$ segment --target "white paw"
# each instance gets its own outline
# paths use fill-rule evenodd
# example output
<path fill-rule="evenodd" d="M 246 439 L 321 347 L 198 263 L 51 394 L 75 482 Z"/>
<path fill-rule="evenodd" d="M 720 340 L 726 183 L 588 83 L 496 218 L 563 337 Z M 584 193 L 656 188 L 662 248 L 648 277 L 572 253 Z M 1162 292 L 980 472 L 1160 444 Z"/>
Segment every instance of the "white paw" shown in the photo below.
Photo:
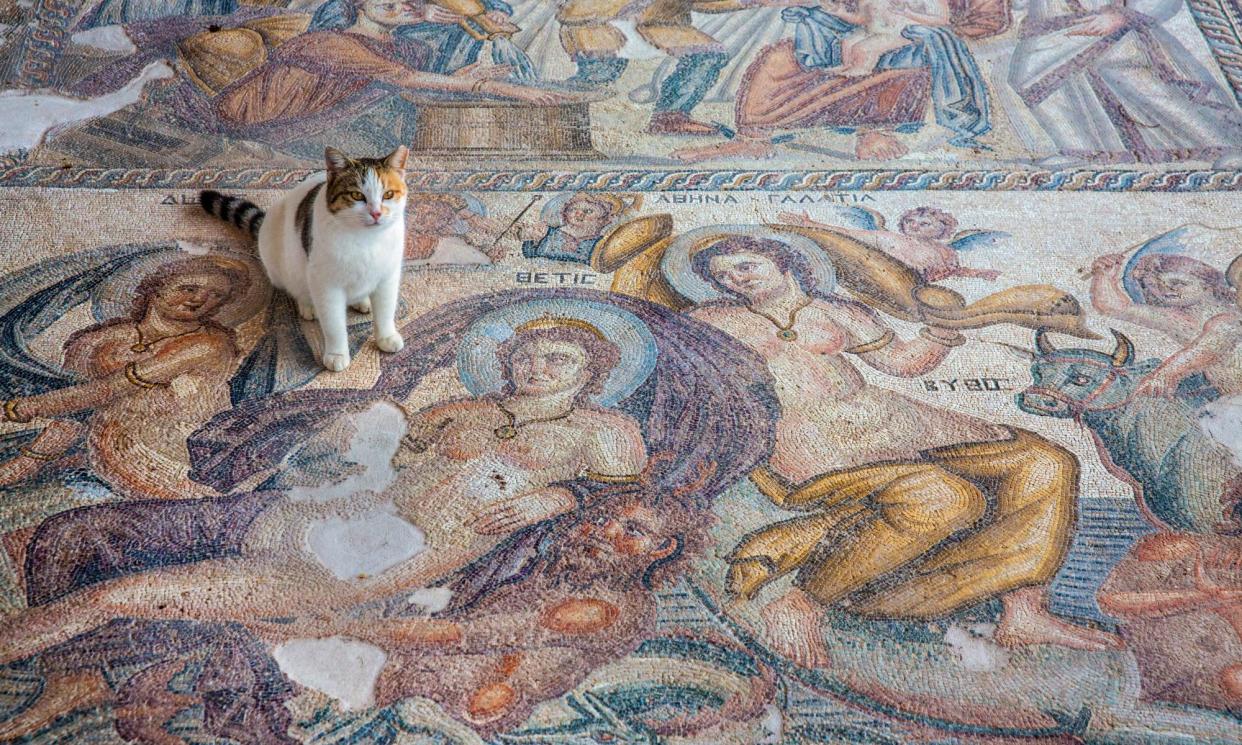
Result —
<path fill-rule="evenodd" d="M 326 353 L 321 360 L 325 368 L 330 371 L 337 372 L 345 370 L 348 366 L 350 362 L 350 357 L 348 353 Z"/>
<path fill-rule="evenodd" d="M 299 316 L 304 320 L 308 321 L 312 321 L 316 319 L 316 314 L 313 305 L 310 304 L 298 303 L 297 306 Z"/>
<path fill-rule="evenodd" d="M 384 337 L 377 337 L 376 344 L 381 351 L 388 353 L 394 353 L 403 349 L 404 345 L 403 337 L 398 332 Z"/>
<path fill-rule="evenodd" d="M 360 302 L 350 305 L 350 308 L 356 312 L 362 314 L 367 314 L 371 313 L 372 309 L 371 301 L 369 299 L 365 299 Z"/>

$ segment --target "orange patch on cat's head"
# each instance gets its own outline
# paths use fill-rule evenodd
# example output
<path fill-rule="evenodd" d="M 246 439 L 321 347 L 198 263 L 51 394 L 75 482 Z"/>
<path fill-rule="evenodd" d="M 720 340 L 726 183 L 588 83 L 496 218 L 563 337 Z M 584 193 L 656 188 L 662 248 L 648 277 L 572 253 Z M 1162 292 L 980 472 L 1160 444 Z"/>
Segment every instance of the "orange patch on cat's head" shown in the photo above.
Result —
<path fill-rule="evenodd" d="M 407 192 L 407 188 L 404 179 L 404 172 L 390 169 L 384 169 L 378 172 L 385 190 L 396 192 L 395 193 L 394 199 L 400 199 L 406 196 Z"/>
<path fill-rule="evenodd" d="M 379 178 L 385 194 L 391 192 L 393 196 L 384 201 L 396 201 L 405 197 L 407 190 L 404 180 L 408 148 L 400 146 L 392 152 L 381 158 L 352 158 L 337 149 L 329 147 L 325 149 L 325 158 L 328 174 L 325 197 L 328 209 L 334 213 L 350 207 L 359 201 L 356 197 L 362 193 L 362 187 L 370 172 L 374 172 Z M 390 210 L 386 203 L 382 210 L 386 215 Z"/>

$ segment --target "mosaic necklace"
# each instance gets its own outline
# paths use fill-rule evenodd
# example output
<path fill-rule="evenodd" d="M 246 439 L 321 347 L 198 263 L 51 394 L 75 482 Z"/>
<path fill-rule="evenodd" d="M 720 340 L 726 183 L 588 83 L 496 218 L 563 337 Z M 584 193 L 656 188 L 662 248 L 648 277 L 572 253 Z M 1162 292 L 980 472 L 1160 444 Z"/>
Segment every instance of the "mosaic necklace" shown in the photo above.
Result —
<path fill-rule="evenodd" d="M 572 406 L 565 412 L 556 416 L 532 419 L 518 423 L 515 414 L 504 407 L 498 400 L 496 406 L 508 420 L 508 424 L 499 427 L 494 430 L 495 436 L 501 440 L 510 440 L 516 437 L 520 429 L 531 424 L 552 422 L 568 418 L 576 409 Z"/>
<path fill-rule="evenodd" d="M 747 305 L 746 309 L 752 313 L 762 317 L 771 322 L 778 330 L 776 334 L 777 338 L 783 341 L 792 342 L 798 339 L 798 333 L 792 329 L 796 322 L 797 314 L 804 308 L 812 303 L 812 298 L 808 297 L 801 302 L 789 313 L 787 323 L 782 323 L 774 318 Z"/>
<path fill-rule="evenodd" d="M 135 324 L 135 329 L 138 341 L 130 347 L 133 352 L 140 353 L 148 351 L 155 343 L 169 339 L 177 338 L 199 332 L 203 330 L 202 325 L 183 333 L 171 335 L 148 341 L 143 338 L 142 330 L 139 325 Z"/>

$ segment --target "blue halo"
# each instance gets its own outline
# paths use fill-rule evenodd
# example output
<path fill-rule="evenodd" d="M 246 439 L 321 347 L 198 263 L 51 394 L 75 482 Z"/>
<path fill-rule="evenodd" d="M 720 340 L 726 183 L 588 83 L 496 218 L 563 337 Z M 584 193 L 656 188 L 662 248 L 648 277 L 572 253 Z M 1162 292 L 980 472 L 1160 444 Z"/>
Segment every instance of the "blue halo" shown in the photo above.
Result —
<path fill-rule="evenodd" d="M 686 232 L 669 245 L 661 262 L 661 270 L 670 285 L 681 295 L 695 303 L 701 303 L 730 298 L 714 286 L 697 275 L 691 267 L 691 249 L 714 236 L 741 235 L 776 240 L 805 257 L 816 279 L 816 287 L 807 289 L 822 297 L 826 297 L 834 292 L 837 286 L 835 269 L 828 256 L 813 240 L 797 234 L 782 232 L 760 225 L 711 225 Z"/>
<path fill-rule="evenodd" d="M 1135 303 L 1146 304 L 1142 289 L 1133 275 L 1139 261 L 1150 254 L 1176 254 L 1181 253 L 1186 249 L 1183 242 L 1189 227 L 1183 226 L 1156 237 L 1152 239 L 1131 254 L 1125 265 L 1122 274 L 1122 284 L 1127 294 Z"/>
<path fill-rule="evenodd" d="M 656 340 L 645 323 L 629 311 L 601 302 L 572 299 L 550 299 L 513 304 L 500 308 L 481 317 L 466 331 L 458 348 L 458 371 L 461 382 L 475 397 L 502 392 L 505 383 L 496 353 L 499 346 L 514 335 L 516 327 L 547 315 L 578 319 L 594 325 L 604 336 L 621 350 L 620 361 L 608 376 L 601 392 L 591 399 L 599 405 L 609 407 L 631 395 L 654 371 L 658 355 Z"/>

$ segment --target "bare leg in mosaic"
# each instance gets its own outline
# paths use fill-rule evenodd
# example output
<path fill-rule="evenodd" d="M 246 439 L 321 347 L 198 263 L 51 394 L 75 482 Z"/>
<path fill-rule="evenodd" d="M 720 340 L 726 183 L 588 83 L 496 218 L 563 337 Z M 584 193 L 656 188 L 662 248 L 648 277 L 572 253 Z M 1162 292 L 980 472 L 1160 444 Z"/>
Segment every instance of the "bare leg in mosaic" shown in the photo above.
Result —
<path fill-rule="evenodd" d="M 389 656 L 377 682 L 376 701 L 382 707 L 413 695 L 432 697 L 453 715 L 489 733 L 519 724 L 536 704 L 567 691 L 584 671 L 584 661 L 594 666 L 623 657 L 654 628 L 655 612 L 651 588 L 662 584 L 699 551 L 703 538 L 689 538 L 703 522 L 703 515 L 666 506 L 661 511 L 630 501 L 601 506 L 586 520 L 559 534 L 536 572 L 523 581 L 492 592 L 469 609 L 443 620 L 417 617 L 314 617 L 313 604 L 294 600 L 304 613 L 295 623 L 248 620 L 242 623 L 274 647 L 297 638 L 320 639 L 336 635 L 375 644 Z M 85 670 L 57 676 L 34 706 L 0 725 L 1 736 L 14 737 L 28 734 L 65 712 L 103 703 L 113 695 L 103 675 Z M 231 568 L 216 563 L 182 574 L 185 583 L 173 582 L 164 600 L 147 597 L 159 606 L 194 593 L 193 576 L 215 573 L 212 582 L 220 587 L 223 573 L 232 573 L 237 582 L 256 585 L 255 577 L 242 578 L 242 566 Z M 169 693 L 156 701 L 134 701 L 127 705 L 159 707 L 136 720 L 152 720 L 153 732 L 178 710 L 194 703 L 193 698 Z M 138 594 L 151 575 L 138 575 L 105 593 L 120 602 L 123 584 Z M 100 606 L 99 618 L 127 610 Z M 178 662 L 169 670 L 153 672 L 172 674 L 184 667 Z M 46 618 L 31 618 L 32 623 L 43 623 Z M 284 587 L 287 598 L 296 588 Z"/>

